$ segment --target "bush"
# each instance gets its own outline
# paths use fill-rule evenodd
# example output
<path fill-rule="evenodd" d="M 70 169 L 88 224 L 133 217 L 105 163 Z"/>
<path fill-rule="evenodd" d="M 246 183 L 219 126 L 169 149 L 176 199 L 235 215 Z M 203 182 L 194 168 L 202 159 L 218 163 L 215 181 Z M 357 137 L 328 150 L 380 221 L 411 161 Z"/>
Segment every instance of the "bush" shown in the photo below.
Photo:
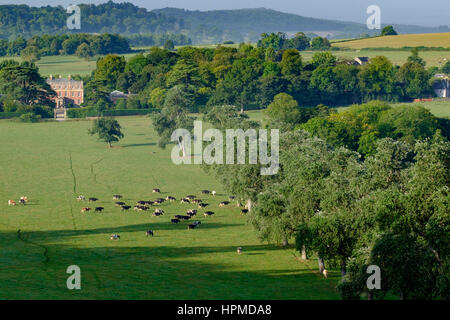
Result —
<path fill-rule="evenodd" d="M 0 119 L 10 119 L 19 117 L 24 113 L 12 112 L 0 112 Z"/>
<path fill-rule="evenodd" d="M 20 121 L 23 122 L 32 123 L 39 122 L 42 116 L 34 114 L 33 112 L 29 112 L 29 113 L 22 114 L 19 118 Z"/>

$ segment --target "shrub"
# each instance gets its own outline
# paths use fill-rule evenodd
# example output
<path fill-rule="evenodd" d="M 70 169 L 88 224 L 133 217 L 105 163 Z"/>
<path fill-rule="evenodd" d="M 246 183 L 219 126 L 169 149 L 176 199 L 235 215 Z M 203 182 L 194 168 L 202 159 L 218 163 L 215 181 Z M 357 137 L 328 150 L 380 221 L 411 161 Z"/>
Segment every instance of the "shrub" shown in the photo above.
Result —
<path fill-rule="evenodd" d="M 37 115 L 32 112 L 27 112 L 29 113 L 22 114 L 19 118 L 20 121 L 23 122 L 32 123 L 39 122 L 41 118 L 41 116 L 39 115 Z"/>

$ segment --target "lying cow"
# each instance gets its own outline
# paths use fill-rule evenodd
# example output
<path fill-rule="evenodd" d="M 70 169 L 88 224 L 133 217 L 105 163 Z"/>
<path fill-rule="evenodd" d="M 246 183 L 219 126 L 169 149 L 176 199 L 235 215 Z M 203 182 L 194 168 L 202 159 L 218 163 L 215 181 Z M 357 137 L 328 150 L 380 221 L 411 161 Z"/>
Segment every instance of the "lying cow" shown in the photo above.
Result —
<path fill-rule="evenodd" d="M 77 197 L 77 200 L 80 201 L 84 201 L 87 199 L 82 195 L 81 195 Z"/>
<path fill-rule="evenodd" d="M 125 211 L 130 209 L 132 207 L 130 206 L 124 205 L 120 207 L 123 209 L 121 210 Z"/>
<path fill-rule="evenodd" d="M 122 199 L 123 196 L 121 195 L 113 195 L 113 200 L 118 200 Z"/>
<path fill-rule="evenodd" d="M 88 201 L 91 202 L 95 202 L 99 200 L 98 198 L 92 197 L 93 198 L 89 198 Z"/>
<path fill-rule="evenodd" d="M 186 198 L 190 200 L 192 200 L 196 198 L 196 196 L 194 195 L 189 195 L 184 198 Z"/>
<path fill-rule="evenodd" d="M 171 202 L 176 200 L 176 198 L 171 196 L 167 196 L 166 199 L 167 201 L 171 201 Z"/>
<path fill-rule="evenodd" d="M 25 196 L 21 196 L 20 199 L 21 201 L 22 199 L 25 203 L 28 202 L 28 198 Z"/>
<path fill-rule="evenodd" d="M 171 223 L 173 224 L 177 224 L 182 221 L 178 220 L 180 219 L 174 218 L 176 219 L 171 219 Z"/>
<path fill-rule="evenodd" d="M 115 202 L 115 206 L 123 206 L 127 204 L 124 202 Z"/>
<path fill-rule="evenodd" d="M 183 198 L 183 200 L 182 198 L 180 202 L 183 203 L 190 203 L 190 200 L 186 198 Z"/>
<path fill-rule="evenodd" d="M 151 191 L 154 193 L 161 193 L 160 189 L 156 188 Z"/>
<path fill-rule="evenodd" d="M 220 203 L 219 206 L 220 207 L 222 207 L 227 205 L 230 203 L 228 201 L 224 201 Z"/>
<path fill-rule="evenodd" d="M 81 213 L 85 213 L 86 212 L 91 211 L 91 208 L 87 207 L 81 209 Z"/>
<path fill-rule="evenodd" d="M 201 193 L 204 194 L 209 194 L 212 193 L 208 190 L 202 190 Z"/>
<path fill-rule="evenodd" d="M 8 200 L 8 204 L 9 206 L 13 206 L 17 205 L 15 201 L 13 200 Z"/>
<path fill-rule="evenodd" d="M 116 240 L 120 239 L 120 235 L 116 234 L 112 234 L 110 238 L 112 240 Z"/>
<path fill-rule="evenodd" d="M 214 212 L 208 211 L 204 213 L 205 218 L 206 217 L 210 216 L 214 214 Z"/>
<path fill-rule="evenodd" d="M 152 236 L 153 238 L 154 234 L 152 230 L 147 230 L 146 233 L 147 238 L 148 236 Z"/>
<path fill-rule="evenodd" d="M 198 206 L 200 208 L 204 208 L 209 205 L 205 203 L 199 203 Z"/>
<path fill-rule="evenodd" d="M 162 209 L 158 208 L 154 210 L 154 213 L 163 214 L 164 214 L 164 211 Z"/>
<path fill-rule="evenodd" d="M 95 210 L 95 212 L 102 212 L 104 209 L 104 207 L 96 207 Z"/>

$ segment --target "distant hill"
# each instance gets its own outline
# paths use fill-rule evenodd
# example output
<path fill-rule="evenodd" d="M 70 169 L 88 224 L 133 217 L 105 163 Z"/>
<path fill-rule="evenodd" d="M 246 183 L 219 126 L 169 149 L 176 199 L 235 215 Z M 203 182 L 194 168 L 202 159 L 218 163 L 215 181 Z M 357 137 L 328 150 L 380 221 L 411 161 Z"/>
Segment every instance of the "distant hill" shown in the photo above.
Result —
<path fill-rule="evenodd" d="M 375 35 L 380 30 L 368 30 L 364 24 L 312 18 L 263 8 L 231 10 L 194 11 L 172 8 L 167 8 L 149 11 L 129 3 L 115 3 L 110 1 L 99 5 L 80 4 L 82 16 L 81 30 L 68 30 L 66 26 L 67 14 L 65 8 L 46 6 L 38 8 L 25 5 L 0 5 L 0 39 L 7 39 L 12 40 L 20 36 L 28 38 L 36 35 L 72 33 L 116 33 L 128 36 L 132 35 L 153 34 L 159 35 L 168 34 L 182 34 L 191 38 L 194 44 L 202 43 L 207 44 L 221 43 L 227 40 L 238 42 L 246 41 L 257 42 L 262 32 L 284 32 L 289 35 L 301 31 L 311 36 L 318 35 L 334 38 L 351 38 L 362 34 Z M 449 27 L 437 28 L 431 28 L 416 26 L 395 25 L 395 29 L 401 33 L 423 33 L 450 32 Z"/>
<path fill-rule="evenodd" d="M 368 30 L 365 24 L 313 18 L 306 17 L 294 14 L 286 13 L 264 8 L 228 10 L 198 11 L 192 11 L 183 9 L 171 8 L 166 8 L 151 11 L 169 17 L 175 17 L 183 20 L 185 24 L 185 28 L 189 30 L 191 38 L 196 42 L 200 42 L 208 39 L 204 35 L 205 30 L 209 30 L 210 36 L 223 37 L 216 40 L 253 41 L 259 38 L 260 34 L 264 32 L 279 32 L 294 33 L 300 31 L 307 33 L 313 33 L 321 35 L 329 35 L 336 38 L 346 38 L 358 36 L 362 34 L 374 35 L 379 33 L 379 30 Z M 449 32 L 450 29 L 444 27 L 443 29 L 426 27 L 401 25 L 394 25 L 395 29 L 401 33 L 416 33 Z M 214 32 L 218 33 L 219 30 L 223 33 L 214 35 Z"/>

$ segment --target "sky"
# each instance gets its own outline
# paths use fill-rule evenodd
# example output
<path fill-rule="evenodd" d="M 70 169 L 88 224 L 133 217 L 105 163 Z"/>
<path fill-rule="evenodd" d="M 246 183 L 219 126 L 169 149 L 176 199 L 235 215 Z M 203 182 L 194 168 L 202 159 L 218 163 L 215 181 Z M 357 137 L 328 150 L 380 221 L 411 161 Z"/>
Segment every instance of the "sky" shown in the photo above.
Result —
<path fill-rule="evenodd" d="M 208 10 L 225 9 L 256 8 L 263 7 L 310 17 L 365 23 L 368 16 L 366 10 L 369 5 L 378 5 L 381 9 L 381 23 L 398 24 L 406 24 L 428 26 L 450 25 L 450 0 L 127 0 L 136 5 L 150 10 L 167 7 L 172 7 L 204 11 Z M 0 0 L 0 4 L 26 4 L 31 6 L 58 5 L 66 6 L 70 4 L 87 3 L 93 3 L 97 4 L 107 2 L 104 0 Z M 116 0 L 113 2 L 124 2 L 124 0 Z"/>

